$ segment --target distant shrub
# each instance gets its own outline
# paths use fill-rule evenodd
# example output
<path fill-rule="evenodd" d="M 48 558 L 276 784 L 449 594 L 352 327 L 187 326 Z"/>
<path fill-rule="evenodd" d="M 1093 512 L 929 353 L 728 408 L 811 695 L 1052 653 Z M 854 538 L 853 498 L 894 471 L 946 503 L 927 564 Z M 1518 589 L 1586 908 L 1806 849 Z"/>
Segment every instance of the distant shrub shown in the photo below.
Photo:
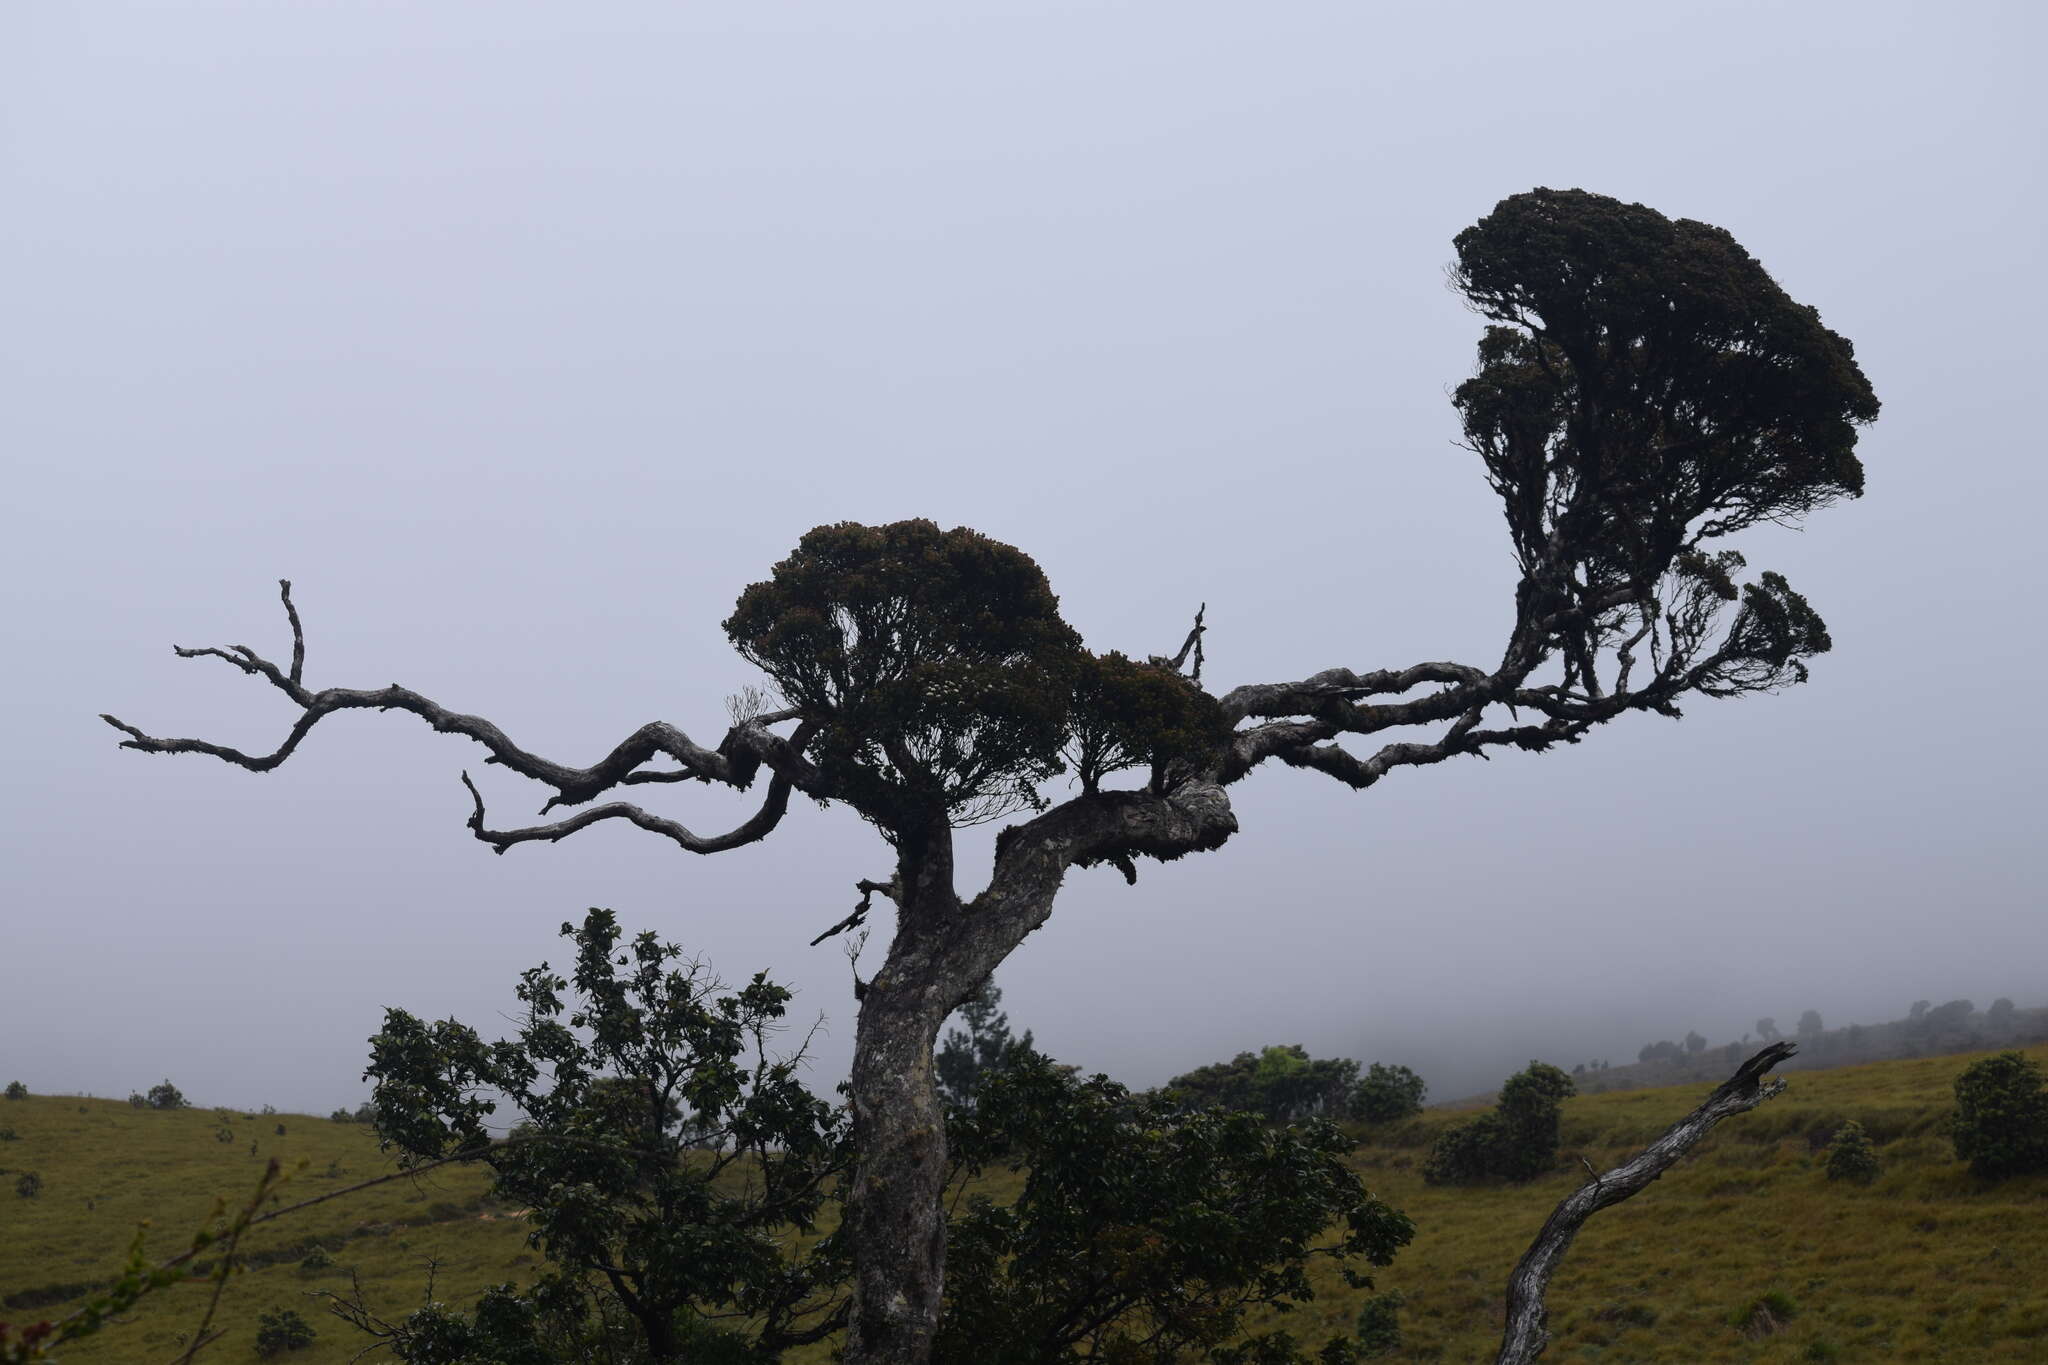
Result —
<path fill-rule="evenodd" d="M 140 1092 L 131 1092 L 128 1101 L 130 1106 L 138 1109 L 148 1107 L 148 1099 Z"/>
<path fill-rule="evenodd" d="M 282 1122 L 274 1124 L 274 1135 L 279 1136 L 286 1136 L 286 1127 Z"/>
<path fill-rule="evenodd" d="M 345 1108 L 338 1108 L 329 1115 L 332 1122 L 339 1123 L 348 1123 L 353 1121 L 350 1111 Z"/>
<path fill-rule="evenodd" d="M 308 1347 L 314 1342 L 315 1330 L 295 1311 L 288 1308 L 260 1314 L 256 1343 L 257 1352 L 260 1357 L 267 1358 Z"/>
<path fill-rule="evenodd" d="M 262 1105 L 259 1111 L 260 1115 L 269 1116 L 274 1115 L 278 1112 L 274 1106 L 266 1103 Z"/>
<path fill-rule="evenodd" d="M 1406 1066 L 1390 1066 L 1374 1062 L 1352 1092 L 1350 1106 L 1352 1116 L 1367 1123 L 1388 1122 L 1410 1117 L 1420 1112 L 1426 1092 L 1426 1082 L 1416 1073 Z"/>
<path fill-rule="evenodd" d="M 1817 1339 L 1808 1345 L 1803 1355 L 1804 1360 L 1818 1362 L 1831 1362 L 1840 1359 L 1840 1349 L 1831 1342 L 1824 1339 Z"/>
<path fill-rule="evenodd" d="M 1843 1180 L 1866 1185 L 1878 1176 L 1880 1169 L 1874 1147 L 1860 1122 L 1851 1119 L 1836 1133 L 1828 1151 L 1825 1174 L 1830 1181 Z"/>
<path fill-rule="evenodd" d="M 1405 1296 L 1398 1290 L 1370 1296 L 1361 1308 L 1356 1325 L 1356 1348 L 1361 1356 L 1369 1358 L 1391 1355 L 1401 1349 L 1402 1339 L 1398 1313 L 1405 1302 Z"/>
<path fill-rule="evenodd" d="M 1438 1138 L 1422 1171 L 1426 1183 L 1457 1184 L 1492 1178 L 1521 1181 L 1540 1175 L 1554 1163 L 1560 1140 L 1560 1103 L 1577 1092 L 1570 1076 L 1556 1067 L 1533 1060 L 1528 1068 L 1505 1081 L 1495 1110 L 1468 1123 L 1448 1129 Z"/>
<path fill-rule="evenodd" d="M 318 1272 L 330 1269 L 335 1265 L 333 1257 L 324 1246 L 316 1244 L 299 1263 L 301 1271 Z"/>
<path fill-rule="evenodd" d="M 10 1127 L 0 1127 L 0 1142 L 8 1142 L 20 1140 L 18 1134 L 14 1128 Z"/>
<path fill-rule="evenodd" d="M 18 1080 L 14 1080 L 7 1085 L 4 1093 L 7 1100 L 22 1100 L 29 1097 L 29 1092 L 25 1084 Z"/>
<path fill-rule="evenodd" d="M 43 1182 L 39 1173 L 32 1171 L 23 1171 L 18 1177 L 15 1183 L 15 1191 L 18 1197 L 26 1199 L 38 1197 L 43 1187 Z"/>
<path fill-rule="evenodd" d="M 187 1102 L 181 1091 L 166 1078 L 147 1092 L 147 1103 L 150 1108 L 161 1110 L 173 1110 L 187 1107 Z"/>
<path fill-rule="evenodd" d="M 216 1128 L 215 1137 L 217 1142 L 224 1144 L 231 1143 L 234 1139 L 233 1131 L 225 1127 Z"/>
<path fill-rule="evenodd" d="M 2018 1051 L 2007 1051 L 1975 1063 L 1958 1076 L 1954 1084 L 1957 1106 L 1950 1120 L 1950 1133 L 1957 1158 L 1968 1162 L 1974 1175 L 1995 1179 L 2048 1168 L 2048 1099 L 2040 1067 Z"/>

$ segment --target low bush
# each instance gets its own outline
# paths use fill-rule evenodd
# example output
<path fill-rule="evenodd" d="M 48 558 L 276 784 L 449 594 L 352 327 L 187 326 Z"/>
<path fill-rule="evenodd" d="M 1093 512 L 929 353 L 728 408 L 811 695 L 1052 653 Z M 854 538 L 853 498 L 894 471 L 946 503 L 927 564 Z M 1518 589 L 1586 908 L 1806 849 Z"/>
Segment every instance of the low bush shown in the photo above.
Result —
<path fill-rule="evenodd" d="M 311 1346 L 315 1338 L 315 1330 L 295 1311 L 288 1308 L 260 1314 L 256 1341 L 257 1354 L 265 1359 Z"/>
<path fill-rule="evenodd" d="M 1879 1175 L 1880 1168 L 1874 1148 L 1862 1125 L 1851 1119 L 1837 1131 L 1827 1149 L 1826 1174 L 1830 1181 L 1841 1180 L 1859 1184 L 1869 1184 Z"/>

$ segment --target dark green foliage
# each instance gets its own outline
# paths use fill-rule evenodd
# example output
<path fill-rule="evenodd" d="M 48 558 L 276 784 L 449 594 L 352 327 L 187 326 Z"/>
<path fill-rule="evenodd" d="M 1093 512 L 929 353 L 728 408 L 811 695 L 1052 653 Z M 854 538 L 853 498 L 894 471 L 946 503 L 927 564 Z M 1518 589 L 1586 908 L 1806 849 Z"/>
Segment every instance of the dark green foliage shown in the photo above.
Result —
<path fill-rule="evenodd" d="M 799 1059 L 771 1060 L 766 1042 L 785 1012 L 790 992 L 760 976 L 730 995 L 701 964 L 683 961 L 677 948 L 645 933 L 626 944 L 610 911 L 591 910 L 582 926 L 562 925 L 577 957 L 569 980 L 542 965 L 523 974 L 518 992 L 526 1013 L 518 1035 L 491 1045 L 453 1019 L 430 1024 L 394 1008 L 371 1046 L 379 1139 L 414 1161 L 489 1145 L 486 1121 L 501 1094 L 527 1115 L 515 1138 L 483 1158 L 495 1173 L 495 1194 L 531 1208 L 532 1237 L 556 1267 L 527 1296 L 497 1301 L 504 1320 L 485 1334 L 502 1337 L 506 1322 L 559 1323 L 569 1307 L 619 1318 L 653 1358 L 673 1358 L 685 1342 L 711 1333 L 708 1315 L 741 1316 L 750 1325 L 733 1347 L 765 1360 L 831 1319 L 845 1268 L 836 1236 L 799 1252 L 785 1234 L 810 1229 L 846 1158 L 843 1117 L 798 1083 Z M 421 1327 L 420 1341 L 437 1341 L 485 1326 L 444 1313 Z M 468 1357 L 422 1354 L 401 1357 L 416 1364 Z"/>
<path fill-rule="evenodd" d="M 2048 1090 L 2044 1090 L 2041 1068 L 2019 1051 L 2007 1051 L 1972 1064 L 1955 1081 L 1956 1109 L 1951 1119 L 1950 1130 L 1957 1158 L 1968 1162 L 1974 1175 L 1995 1179 L 2048 1168 Z"/>
<path fill-rule="evenodd" d="M 5 1098 L 9 1100 L 22 1100 L 29 1097 L 29 1092 L 25 1084 L 17 1079 L 8 1083 L 5 1089 Z"/>
<path fill-rule="evenodd" d="M 325 1247 L 315 1244 L 299 1263 L 299 1269 L 311 1273 L 317 1273 L 331 1269 L 335 1264 L 334 1259 Z"/>
<path fill-rule="evenodd" d="M 1348 1059 L 1312 1059 L 1299 1044 L 1267 1046 L 1258 1053 L 1239 1053 L 1228 1063 L 1214 1063 L 1168 1081 L 1164 1089 L 1165 1096 L 1180 1107 L 1250 1111 L 1272 1122 L 1290 1122 L 1312 1117 L 1340 1117 L 1346 1112 L 1358 1082 L 1359 1063 Z"/>
<path fill-rule="evenodd" d="M 1349 1104 L 1349 1116 L 1368 1123 L 1392 1122 L 1420 1113 L 1427 1088 L 1423 1078 L 1406 1066 L 1391 1066 L 1376 1062 L 1371 1064 L 1352 1092 Z"/>
<path fill-rule="evenodd" d="M 975 1197 L 950 1226 L 946 1302 L 936 1359 L 944 1365 L 1037 1365 L 1093 1359 L 1159 1363 L 1191 1359 L 1292 1362 L 1309 1360 L 1291 1341 L 1272 1333 L 1205 1356 L 1240 1333 L 1246 1312 L 1261 1305 L 1297 1303 L 1311 1296 L 1305 1269 L 1311 1255 L 1384 1266 L 1412 1235 L 1412 1224 L 1365 1189 L 1343 1160 L 1354 1144 L 1326 1122 L 1277 1131 L 1252 1114 L 1181 1110 L 1160 1096 L 1137 1096 L 1104 1077 L 1080 1081 L 1034 1053 L 986 1082 L 975 1111 L 956 1115 L 951 1147 L 964 1173 L 999 1165 L 1029 1168 L 1024 1191 L 1009 1208 Z M 1365 1276 L 1346 1268 L 1354 1285 L 1370 1284 Z"/>
<path fill-rule="evenodd" d="M 43 1182 L 39 1173 L 32 1171 L 22 1171 L 15 1180 L 15 1191 L 18 1197 L 26 1199 L 38 1197 L 43 1187 Z"/>
<path fill-rule="evenodd" d="M 150 1088 L 145 1099 L 149 1107 L 160 1110 L 169 1110 L 187 1107 L 187 1101 L 180 1091 L 167 1078 L 159 1084 Z"/>
<path fill-rule="evenodd" d="M 1829 1147 L 1825 1167 L 1829 1181 L 1846 1181 L 1859 1184 L 1870 1184 L 1880 1173 L 1880 1167 L 1873 1144 L 1861 1123 L 1851 1119 L 1839 1129 Z"/>
<path fill-rule="evenodd" d="M 0 1126 L 0 1142 L 20 1141 L 19 1135 L 15 1129 L 10 1126 Z"/>
<path fill-rule="evenodd" d="M 1036 786 L 1060 770 L 1071 689 L 1084 654 L 1077 634 L 1061 619 L 1046 577 L 1027 554 L 964 527 L 944 532 L 931 521 L 911 520 L 880 526 L 839 523 L 810 530 L 767 581 L 747 587 L 723 627 L 741 654 L 767 672 L 788 704 L 812 724 L 806 748 L 832 788 L 887 829 L 937 807 L 958 824 L 992 818 L 1037 804 Z"/>
<path fill-rule="evenodd" d="M 1361 1309 L 1356 1324 L 1357 1345 L 1362 1358 L 1374 1358 L 1392 1355 L 1400 1349 L 1402 1342 L 1398 1310 L 1405 1305 L 1405 1296 L 1398 1290 L 1368 1297 Z"/>
<path fill-rule="evenodd" d="M 1775 573 L 1739 591 L 1732 577 L 1742 557 L 1703 550 L 1703 542 L 1761 522 L 1786 522 L 1863 488 L 1855 428 L 1876 419 L 1879 405 L 1847 342 L 1787 295 L 1725 230 L 1579 190 L 1539 189 L 1510 197 L 1455 239 L 1454 283 L 1490 325 L 1480 342 L 1478 371 L 1454 392 L 1469 447 L 1481 456 L 1503 505 L 1523 574 L 1519 607 L 1524 620 L 1557 620 L 1568 673 L 1583 672 L 1599 644 L 1630 634 L 1626 612 L 1645 626 L 1660 619 L 1677 657 L 1695 657 L 1724 602 L 1740 602 L 1723 644 L 1688 670 L 1682 687 L 1715 697 L 1764 690 L 1805 679 L 1804 659 L 1831 647 L 1825 627 L 1813 609 Z M 1647 616 L 1641 604 L 1655 598 L 1662 609 Z"/>
<path fill-rule="evenodd" d="M 1096 791 L 1103 777 L 1120 769 L 1145 768 L 1155 791 L 1176 762 L 1195 762 L 1215 753 L 1231 729 L 1218 703 L 1194 682 L 1171 666 L 1136 662 L 1117 652 L 1083 658 L 1076 666 L 1068 754 L 1086 792 Z"/>
<path fill-rule="evenodd" d="M 148 1107 L 148 1100 L 141 1092 L 131 1092 L 128 1101 L 130 1106 L 138 1109 Z"/>
<path fill-rule="evenodd" d="M 257 1355 L 266 1358 L 312 1346 L 316 1334 L 314 1328 L 293 1309 L 279 1309 L 260 1314 L 256 1343 Z"/>
<path fill-rule="evenodd" d="M 1554 1164 L 1560 1139 L 1560 1103 L 1576 1092 L 1571 1077 L 1556 1067 L 1533 1060 L 1528 1068 L 1505 1081 L 1494 1110 L 1470 1122 L 1445 1130 L 1435 1142 L 1422 1170 L 1425 1181 L 1432 1184 L 1470 1183 L 1492 1178 L 1519 1181 L 1539 1176 Z"/>
<path fill-rule="evenodd" d="M 1028 1029 L 1020 1040 L 1012 1035 L 1006 1014 L 1000 1011 L 1001 990 L 991 982 L 961 1006 L 957 1015 L 965 1029 L 949 1029 L 933 1057 L 940 1097 L 949 1105 L 971 1108 L 981 1081 L 1032 1048 L 1033 1036 Z"/>

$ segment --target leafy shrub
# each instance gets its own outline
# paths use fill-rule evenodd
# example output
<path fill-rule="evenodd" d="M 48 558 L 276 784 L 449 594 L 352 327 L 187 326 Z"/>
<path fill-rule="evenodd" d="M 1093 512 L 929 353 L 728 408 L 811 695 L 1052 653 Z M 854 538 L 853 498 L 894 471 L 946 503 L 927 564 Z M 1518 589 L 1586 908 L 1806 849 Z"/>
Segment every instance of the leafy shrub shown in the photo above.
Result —
<path fill-rule="evenodd" d="M 1404 1066 L 1390 1066 L 1374 1062 L 1353 1090 L 1350 1100 L 1350 1111 L 1353 1117 L 1368 1123 L 1388 1122 L 1410 1117 L 1420 1112 L 1427 1085 L 1418 1074 Z"/>
<path fill-rule="evenodd" d="M 128 1101 L 130 1106 L 138 1109 L 148 1107 L 148 1099 L 140 1092 L 131 1092 Z"/>
<path fill-rule="evenodd" d="M 335 1260 L 324 1246 L 316 1244 L 299 1263 L 299 1268 L 303 1271 L 316 1273 L 330 1269 L 335 1265 Z"/>
<path fill-rule="evenodd" d="M 173 1110 L 187 1107 L 187 1102 L 181 1091 L 166 1078 L 159 1084 L 150 1088 L 146 1096 L 148 1107 L 160 1110 Z"/>
<path fill-rule="evenodd" d="M 1860 1122 L 1849 1120 L 1836 1134 L 1828 1150 L 1826 1173 L 1828 1180 L 1844 1180 L 1867 1185 L 1881 1172 L 1874 1147 Z"/>
<path fill-rule="evenodd" d="M 279 1136 L 286 1136 L 286 1126 L 281 1122 L 274 1125 L 274 1135 Z"/>
<path fill-rule="evenodd" d="M 28 1098 L 29 1092 L 25 1084 L 18 1080 L 14 1080 L 7 1085 L 4 1093 L 7 1100 L 22 1100 Z"/>
<path fill-rule="evenodd" d="M 36 1198 L 42 1190 L 43 1182 L 39 1173 L 32 1171 L 24 1171 L 18 1177 L 15 1183 L 15 1192 L 19 1198 Z"/>
<path fill-rule="evenodd" d="M 346 1107 L 335 1109 L 330 1115 L 331 1122 L 339 1123 L 349 1123 L 354 1121 L 350 1112 Z"/>
<path fill-rule="evenodd" d="M 1015 1365 L 1084 1360 L 1237 1360 L 1272 1365 L 1310 1360 L 1278 1333 L 1265 1332 L 1225 1349 L 1259 1308 L 1283 1311 L 1313 1296 L 1306 1270 L 1326 1256 L 1354 1287 L 1369 1287 L 1364 1267 L 1386 1265 L 1413 1234 L 1410 1220 L 1372 1195 L 1344 1159 L 1356 1144 L 1327 1121 L 1275 1129 L 1253 1112 L 1181 1109 L 1174 1096 L 1136 1095 L 1102 1075 L 1082 1081 L 1040 1054 L 1030 1054 L 986 1082 L 973 1113 L 957 1113 L 949 1125 L 950 1146 L 963 1171 L 1026 1167 L 1031 1172 L 1020 1196 L 1009 1206 L 971 1195 L 949 1224 L 946 1302 L 933 1359 L 941 1365 Z"/>
<path fill-rule="evenodd" d="M 1432 1184 L 1470 1183 L 1491 1177 L 1520 1182 L 1544 1173 L 1555 1161 L 1560 1139 L 1560 1102 L 1575 1093 L 1574 1082 L 1562 1069 L 1533 1060 L 1528 1068 L 1505 1081 L 1495 1110 L 1471 1122 L 1448 1129 L 1437 1140 L 1423 1169 L 1424 1180 Z"/>
<path fill-rule="evenodd" d="M 1967 1068 L 1954 1083 L 1957 1106 L 1949 1122 L 1956 1158 L 1967 1161 L 1973 1174 L 1994 1179 L 2048 1168 L 2048 1091 L 2044 1091 L 2041 1068 L 2020 1052 L 2008 1051 L 1982 1060 Z"/>
<path fill-rule="evenodd" d="M 1360 1354 L 1367 1358 L 1390 1355 L 1399 1350 L 1402 1343 L 1398 1312 L 1405 1302 L 1405 1296 L 1398 1290 L 1368 1297 L 1361 1309 L 1356 1324 L 1357 1346 Z"/>
<path fill-rule="evenodd" d="M 260 1357 L 268 1358 L 287 1352 L 303 1349 L 312 1345 L 316 1331 L 295 1311 L 288 1308 L 260 1314 L 256 1341 L 257 1352 Z"/>
<path fill-rule="evenodd" d="M 217 1142 L 224 1144 L 231 1143 L 234 1139 L 233 1131 L 225 1127 L 217 1128 L 214 1135 Z"/>
<path fill-rule="evenodd" d="M 0 1127 L 0 1142 L 8 1142 L 20 1140 L 19 1135 L 13 1127 Z"/>

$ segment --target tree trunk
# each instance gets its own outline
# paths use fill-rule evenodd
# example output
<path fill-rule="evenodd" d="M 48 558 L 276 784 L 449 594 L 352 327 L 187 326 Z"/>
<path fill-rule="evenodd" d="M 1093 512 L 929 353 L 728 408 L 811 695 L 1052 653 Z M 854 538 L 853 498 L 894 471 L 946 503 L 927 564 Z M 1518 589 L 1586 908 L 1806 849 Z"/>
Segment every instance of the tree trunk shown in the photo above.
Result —
<path fill-rule="evenodd" d="M 856 1280 L 844 1359 L 847 1365 L 923 1365 L 930 1357 L 941 1306 L 945 1245 L 943 1192 L 948 1169 L 943 1110 L 934 1081 L 933 1048 L 942 1022 L 974 983 L 950 982 L 936 951 L 962 912 L 952 885 L 950 833 L 940 818 L 923 838 L 899 835 L 898 926 L 884 966 L 863 990 L 850 1083 L 856 1155 L 848 1210 Z"/>

